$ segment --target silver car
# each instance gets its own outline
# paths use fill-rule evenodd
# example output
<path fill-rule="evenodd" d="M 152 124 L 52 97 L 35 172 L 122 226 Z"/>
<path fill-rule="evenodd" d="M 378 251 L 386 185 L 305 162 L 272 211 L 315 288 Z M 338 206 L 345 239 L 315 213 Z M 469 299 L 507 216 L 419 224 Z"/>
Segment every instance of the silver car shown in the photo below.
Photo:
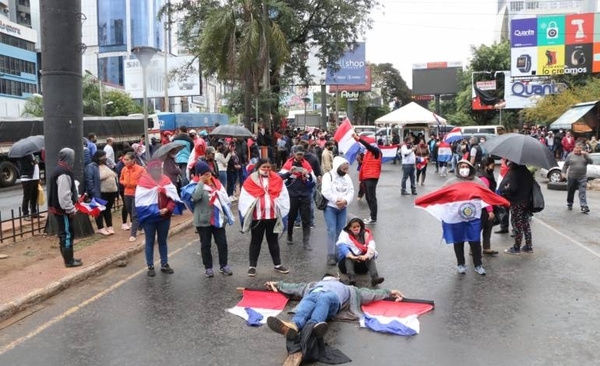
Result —
<path fill-rule="evenodd" d="M 562 162 L 558 162 L 558 166 L 552 168 L 548 170 L 543 168 L 539 170 L 541 177 L 548 178 L 550 182 L 555 183 L 563 181 L 562 175 L 561 173 L 564 162 L 560 161 Z M 593 161 L 593 164 L 587 164 L 587 176 L 588 180 L 600 178 L 600 153 L 590 153 L 589 155 Z"/>

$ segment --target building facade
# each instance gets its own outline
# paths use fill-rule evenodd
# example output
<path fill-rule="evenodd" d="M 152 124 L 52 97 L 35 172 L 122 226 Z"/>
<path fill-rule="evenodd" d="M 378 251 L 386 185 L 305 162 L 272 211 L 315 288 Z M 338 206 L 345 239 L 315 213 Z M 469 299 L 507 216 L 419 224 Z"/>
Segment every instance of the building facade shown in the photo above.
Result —
<path fill-rule="evenodd" d="M 37 35 L 36 31 L 28 27 L 11 21 L 9 16 L 12 12 L 7 1 L 0 0 L 0 33 L 0 117 L 20 117 L 27 98 L 37 92 L 38 80 L 38 65 L 36 49 Z M 30 18 L 23 17 L 23 22 Z M 25 1 L 19 1 L 16 3 L 25 3 Z"/>

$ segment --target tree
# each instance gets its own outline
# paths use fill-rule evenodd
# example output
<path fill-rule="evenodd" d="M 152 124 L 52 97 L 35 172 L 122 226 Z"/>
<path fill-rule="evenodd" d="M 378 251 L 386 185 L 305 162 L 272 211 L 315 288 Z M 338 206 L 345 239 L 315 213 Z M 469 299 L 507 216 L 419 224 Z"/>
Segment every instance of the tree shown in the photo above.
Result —
<path fill-rule="evenodd" d="M 23 111 L 21 115 L 23 117 L 43 117 L 43 98 L 38 95 L 34 95 L 28 99 L 26 103 Z"/>
<path fill-rule="evenodd" d="M 371 64 L 372 86 L 375 88 L 381 88 L 381 93 L 384 105 L 392 101 L 396 97 L 405 105 L 411 102 L 411 91 L 402 77 L 399 71 L 389 63 L 384 63 L 382 64 Z"/>
<path fill-rule="evenodd" d="M 105 106 L 105 116 L 126 116 L 130 114 L 139 113 L 143 113 L 143 107 L 135 103 L 130 96 L 126 93 L 119 90 L 110 90 L 105 94 L 103 99 L 105 103 L 112 102 L 111 104 Z"/>
<path fill-rule="evenodd" d="M 562 115 L 566 111 L 575 104 L 584 102 L 597 101 L 600 94 L 600 79 L 587 76 L 587 82 L 582 85 L 574 85 L 570 88 L 558 94 L 549 95 L 538 101 L 535 107 L 524 110 L 523 114 L 525 121 L 535 124 L 547 124 L 552 122 Z"/>

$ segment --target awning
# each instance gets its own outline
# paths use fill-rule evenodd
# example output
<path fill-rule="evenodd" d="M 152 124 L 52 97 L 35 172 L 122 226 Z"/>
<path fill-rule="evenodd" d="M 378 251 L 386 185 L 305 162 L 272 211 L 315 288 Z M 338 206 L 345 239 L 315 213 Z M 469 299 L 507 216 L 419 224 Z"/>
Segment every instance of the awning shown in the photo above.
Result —
<path fill-rule="evenodd" d="M 576 105 L 572 107 L 568 110 L 549 126 L 550 130 L 568 129 L 572 129 L 573 124 L 578 121 L 595 106 L 597 102 L 590 102 L 588 103 L 581 103 Z"/>

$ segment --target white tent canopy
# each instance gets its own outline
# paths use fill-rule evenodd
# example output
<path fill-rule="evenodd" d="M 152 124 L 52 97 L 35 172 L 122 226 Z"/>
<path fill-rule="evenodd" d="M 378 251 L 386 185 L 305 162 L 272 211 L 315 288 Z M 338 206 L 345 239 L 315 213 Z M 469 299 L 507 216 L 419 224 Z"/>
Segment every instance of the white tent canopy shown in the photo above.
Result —
<path fill-rule="evenodd" d="M 396 125 L 401 127 L 410 124 L 424 124 L 437 125 L 439 120 L 439 124 L 445 124 L 447 121 L 443 118 L 414 102 L 413 102 L 377 119 L 375 122 L 376 125 Z"/>

